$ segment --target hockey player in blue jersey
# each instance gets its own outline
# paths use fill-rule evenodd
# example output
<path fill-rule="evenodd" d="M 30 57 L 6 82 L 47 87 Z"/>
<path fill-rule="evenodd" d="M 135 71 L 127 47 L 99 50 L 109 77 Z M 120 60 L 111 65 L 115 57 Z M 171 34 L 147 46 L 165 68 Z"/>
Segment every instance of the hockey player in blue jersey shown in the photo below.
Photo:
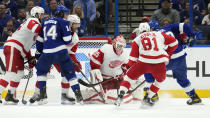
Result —
<path fill-rule="evenodd" d="M 39 59 L 36 66 L 37 72 L 37 76 L 38 82 L 40 89 L 39 103 L 37 103 L 41 105 L 47 103 L 46 84 L 47 78 L 47 74 L 52 64 L 59 64 L 61 68 L 61 74 L 70 82 L 71 86 L 72 89 L 75 94 L 77 101 L 82 101 L 83 99 L 81 93 L 79 84 L 78 84 L 73 64 L 68 54 L 68 51 L 66 45 L 70 44 L 72 40 L 69 21 L 65 20 L 64 18 L 64 14 L 63 10 L 58 8 L 56 11 L 55 17 L 50 18 L 43 21 L 42 24 L 43 33 L 42 31 L 43 43 L 43 45 L 39 45 L 37 48 L 38 52 L 42 52 L 42 54 Z"/>
<path fill-rule="evenodd" d="M 149 23 L 151 28 L 154 30 L 158 30 L 166 33 L 166 34 L 174 36 L 179 42 L 179 44 L 177 48 L 172 55 L 168 65 L 166 66 L 167 70 L 172 70 L 173 76 L 177 81 L 178 84 L 183 88 L 186 93 L 190 98 L 187 102 L 188 105 L 196 104 L 197 103 L 201 103 L 201 100 L 196 93 L 189 80 L 187 77 L 187 73 L 186 56 L 187 55 L 184 48 L 187 43 L 188 37 L 193 37 L 193 33 L 191 29 L 189 28 L 188 24 L 184 23 L 179 23 L 169 24 L 165 26 L 160 28 L 158 22 L 156 21 L 152 21 Z M 155 81 L 154 77 L 150 74 L 149 73 L 144 75 L 147 83 L 152 83 Z M 158 95 L 156 94 L 153 98 L 154 101 L 158 100 Z M 146 92 L 145 96 L 146 94 L 147 96 L 147 88 L 143 88 Z"/>

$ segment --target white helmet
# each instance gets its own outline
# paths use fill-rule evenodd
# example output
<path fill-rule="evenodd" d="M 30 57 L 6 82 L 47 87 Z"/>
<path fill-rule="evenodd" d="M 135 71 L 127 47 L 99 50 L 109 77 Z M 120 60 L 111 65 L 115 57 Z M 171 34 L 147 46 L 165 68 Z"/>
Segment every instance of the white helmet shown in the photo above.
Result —
<path fill-rule="evenodd" d="M 80 18 L 76 15 L 69 15 L 67 19 L 69 21 L 72 23 L 76 23 L 80 24 Z"/>
<path fill-rule="evenodd" d="M 139 26 L 139 33 L 148 32 L 150 31 L 150 27 L 148 23 L 144 22 L 146 23 L 140 23 Z"/>
<path fill-rule="evenodd" d="M 35 17 L 36 14 L 38 14 L 40 18 L 41 13 L 42 14 L 44 14 L 44 9 L 42 7 L 36 6 L 32 8 L 30 12 L 31 16 Z"/>

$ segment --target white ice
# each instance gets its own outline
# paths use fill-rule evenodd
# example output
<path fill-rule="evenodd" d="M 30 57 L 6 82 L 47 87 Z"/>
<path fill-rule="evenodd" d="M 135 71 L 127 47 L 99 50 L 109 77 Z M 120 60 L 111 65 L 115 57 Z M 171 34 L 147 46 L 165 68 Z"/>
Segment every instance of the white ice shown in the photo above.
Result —
<path fill-rule="evenodd" d="M 19 105 L 15 106 L 11 105 L 1 105 L 0 108 L 0 118 L 210 118 L 210 98 L 201 99 L 203 100 L 203 104 L 195 105 L 190 106 L 185 103 L 187 99 L 171 98 L 161 98 L 159 102 L 153 107 L 152 108 L 144 109 L 140 108 L 141 104 L 140 102 L 135 104 L 123 104 L 119 107 L 117 108 L 116 106 L 108 104 L 104 105 L 100 104 L 82 105 L 78 104 L 74 105 L 69 105 L 49 104 L 41 106 L 35 105 Z"/>

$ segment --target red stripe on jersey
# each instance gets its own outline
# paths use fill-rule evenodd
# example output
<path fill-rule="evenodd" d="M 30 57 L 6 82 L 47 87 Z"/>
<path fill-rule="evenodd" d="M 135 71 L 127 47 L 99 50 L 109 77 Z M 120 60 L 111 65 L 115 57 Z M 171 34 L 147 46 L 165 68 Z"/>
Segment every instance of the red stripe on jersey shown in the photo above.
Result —
<path fill-rule="evenodd" d="M 99 50 L 93 53 L 92 58 L 93 58 L 101 64 L 103 63 L 104 58 L 104 54 L 99 48 Z M 93 60 L 90 60 L 90 63 L 91 69 L 100 69 L 100 65 L 96 64 Z"/>
<path fill-rule="evenodd" d="M 7 40 L 6 43 L 8 42 L 12 42 L 15 43 L 20 46 L 25 54 L 26 55 L 29 53 L 24 49 L 24 45 L 18 41 L 13 39 L 10 40 Z"/>
<path fill-rule="evenodd" d="M 139 48 L 138 44 L 134 41 L 135 42 L 132 42 L 130 56 L 132 57 L 139 58 Z"/>
<path fill-rule="evenodd" d="M 164 44 L 167 45 L 171 44 L 172 43 L 176 42 L 176 39 L 174 37 L 167 35 L 166 34 L 162 32 L 162 34 L 165 40 Z M 168 46 L 168 49 L 166 51 L 169 55 L 170 56 L 171 56 L 178 46 L 178 44 L 172 47 Z"/>
<path fill-rule="evenodd" d="M 95 69 L 100 69 L 101 65 L 99 65 L 95 63 L 91 60 L 90 61 L 90 65 L 92 70 Z"/>
<path fill-rule="evenodd" d="M 171 44 L 172 43 L 176 42 L 176 39 L 173 37 L 162 32 L 163 33 L 161 33 L 165 40 L 164 44 L 167 45 Z"/>
<path fill-rule="evenodd" d="M 156 59 L 163 58 L 163 57 L 170 58 L 166 55 L 164 55 L 162 54 L 163 55 L 153 56 L 145 55 L 141 54 L 140 56 L 144 58 L 152 59 Z"/>
<path fill-rule="evenodd" d="M 35 30 L 35 33 L 40 33 L 41 32 L 41 28 L 39 23 L 38 22 L 34 20 L 30 20 L 27 26 L 28 29 L 31 30 L 32 30 L 35 25 L 38 24 L 38 26 Z"/>
<path fill-rule="evenodd" d="M 41 26 L 39 24 L 35 31 L 35 33 L 40 34 L 41 32 Z"/>

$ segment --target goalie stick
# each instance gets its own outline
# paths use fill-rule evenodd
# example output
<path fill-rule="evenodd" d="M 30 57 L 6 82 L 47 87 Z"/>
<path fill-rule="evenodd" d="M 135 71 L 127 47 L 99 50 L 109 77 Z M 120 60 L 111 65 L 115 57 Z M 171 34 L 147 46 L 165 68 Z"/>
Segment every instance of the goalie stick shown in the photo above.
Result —
<path fill-rule="evenodd" d="M 113 79 L 115 78 L 110 79 L 105 81 L 104 81 L 93 84 L 89 84 L 84 81 L 81 79 L 78 80 L 79 83 L 87 87 L 93 87 L 100 84 L 110 81 Z M 141 82 L 138 86 L 131 90 L 128 90 L 127 94 L 131 94 L 132 93 L 142 85 L 145 83 L 145 80 Z"/>
<path fill-rule="evenodd" d="M 78 66 L 80 72 L 83 76 L 88 82 L 89 84 L 90 82 L 87 77 L 82 71 L 78 64 L 76 63 L 72 60 L 73 64 L 77 66 Z M 105 104 L 105 99 L 104 99 L 102 95 L 101 97 L 101 95 L 94 86 L 92 87 L 95 91 L 100 97 L 103 101 Z M 80 80 L 82 79 L 78 79 L 78 83 L 79 81 Z"/>

